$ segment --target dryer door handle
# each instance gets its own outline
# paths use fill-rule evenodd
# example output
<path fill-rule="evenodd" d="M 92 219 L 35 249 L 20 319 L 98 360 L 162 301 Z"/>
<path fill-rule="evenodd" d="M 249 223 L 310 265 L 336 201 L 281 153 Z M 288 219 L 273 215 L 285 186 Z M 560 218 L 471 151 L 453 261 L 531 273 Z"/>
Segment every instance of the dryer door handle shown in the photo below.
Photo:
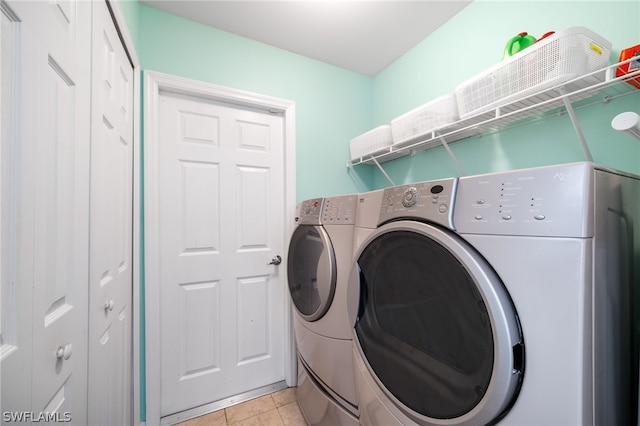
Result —
<path fill-rule="evenodd" d="M 279 255 L 277 255 L 272 258 L 272 260 L 266 265 L 277 265 L 281 264 L 282 260 L 282 257 Z"/>

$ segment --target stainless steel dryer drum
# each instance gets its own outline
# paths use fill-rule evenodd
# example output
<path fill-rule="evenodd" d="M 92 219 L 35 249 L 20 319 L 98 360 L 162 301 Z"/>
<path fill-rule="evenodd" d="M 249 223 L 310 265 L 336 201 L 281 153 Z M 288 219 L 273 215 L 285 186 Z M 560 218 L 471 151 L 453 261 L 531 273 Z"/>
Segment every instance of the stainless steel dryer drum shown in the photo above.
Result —
<path fill-rule="evenodd" d="M 378 208 L 378 227 L 357 245 L 349 283 L 349 313 L 354 325 L 353 351 L 361 424 L 378 425 L 611 425 L 636 424 L 638 408 L 638 339 L 640 279 L 640 178 L 588 163 L 570 164 L 411 184 L 386 189 Z"/>

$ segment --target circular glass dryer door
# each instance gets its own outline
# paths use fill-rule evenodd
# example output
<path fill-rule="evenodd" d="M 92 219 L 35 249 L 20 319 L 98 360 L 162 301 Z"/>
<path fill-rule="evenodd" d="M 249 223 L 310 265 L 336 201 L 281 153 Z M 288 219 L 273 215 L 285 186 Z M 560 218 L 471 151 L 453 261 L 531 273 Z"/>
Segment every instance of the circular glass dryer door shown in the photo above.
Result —
<path fill-rule="evenodd" d="M 519 324 L 512 302 L 502 282 L 485 260 L 470 246 L 455 234 L 427 224 L 410 221 L 398 221 L 382 226 L 366 242 L 357 257 L 359 273 L 351 275 L 359 289 L 359 303 L 355 332 L 358 349 L 373 377 L 390 401 L 412 420 L 423 425 L 483 425 L 492 423 L 503 416 L 516 400 L 523 374 L 524 362 L 524 347 Z"/>
<path fill-rule="evenodd" d="M 336 264 L 334 251 L 327 233 L 322 226 L 312 225 L 300 225 L 295 230 L 291 238 L 288 255 L 288 280 L 291 297 L 294 305 L 299 314 L 307 321 L 316 321 L 324 315 L 330 306 L 335 292 L 336 278 Z"/>

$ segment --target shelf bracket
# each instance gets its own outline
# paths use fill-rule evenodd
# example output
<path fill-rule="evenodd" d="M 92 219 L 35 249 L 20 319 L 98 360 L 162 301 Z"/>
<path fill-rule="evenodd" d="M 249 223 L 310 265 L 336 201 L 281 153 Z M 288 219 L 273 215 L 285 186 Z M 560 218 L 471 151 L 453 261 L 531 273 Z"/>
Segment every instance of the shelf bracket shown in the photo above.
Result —
<path fill-rule="evenodd" d="M 436 135 L 454 163 L 459 172 L 460 172 L 461 176 L 465 176 L 467 174 L 466 173 L 461 165 L 457 159 L 457 158 L 450 148 L 448 144 L 443 136 L 438 135 L 438 133 L 434 131 L 434 135 Z"/>
<path fill-rule="evenodd" d="M 378 162 L 374 156 L 371 156 L 370 158 L 382 173 L 391 185 L 392 186 L 396 186 L 392 179 L 390 177 L 382 167 L 379 162 Z"/>
<path fill-rule="evenodd" d="M 562 100 L 572 123 L 575 131 L 578 137 L 588 161 L 593 163 L 593 158 L 589 147 L 587 143 L 576 116 L 573 108 L 567 96 L 566 97 L 563 89 L 562 92 Z"/>

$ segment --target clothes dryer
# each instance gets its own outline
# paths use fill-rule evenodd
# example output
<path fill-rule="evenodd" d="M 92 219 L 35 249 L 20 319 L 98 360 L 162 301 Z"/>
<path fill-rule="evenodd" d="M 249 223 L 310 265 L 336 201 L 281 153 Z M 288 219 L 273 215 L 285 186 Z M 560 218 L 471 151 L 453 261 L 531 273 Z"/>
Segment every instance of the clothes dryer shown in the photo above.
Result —
<path fill-rule="evenodd" d="M 398 186 L 385 190 L 377 228 L 356 251 L 349 286 L 349 309 L 354 325 L 354 357 L 361 423 L 368 425 L 611 425 L 633 424 L 637 421 L 638 355 L 638 290 L 640 286 L 640 178 L 587 163 L 575 163 Z"/>
<path fill-rule="evenodd" d="M 297 207 L 296 218 L 297 226 L 292 235 L 288 253 L 288 281 L 294 312 L 294 324 L 299 360 L 298 400 L 303 413 L 310 424 L 357 424 L 357 404 L 353 371 L 351 324 L 348 317 L 346 293 L 349 273 L 353 258 L 353 241 L 357 194 L 343 196 L 320 198 L 304 201 Z"/>

